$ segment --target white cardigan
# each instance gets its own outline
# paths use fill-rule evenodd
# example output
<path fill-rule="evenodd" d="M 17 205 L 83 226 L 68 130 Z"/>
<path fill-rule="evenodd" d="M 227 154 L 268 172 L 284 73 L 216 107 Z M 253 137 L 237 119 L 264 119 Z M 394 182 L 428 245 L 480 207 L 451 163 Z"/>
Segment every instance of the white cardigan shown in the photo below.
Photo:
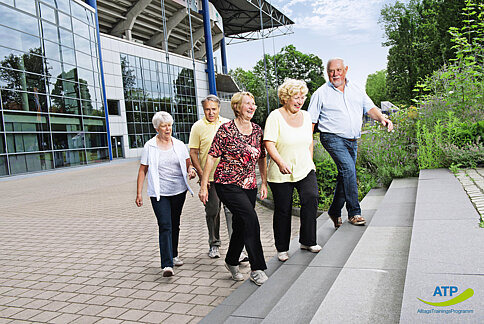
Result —
<path fill-rule="evenodd" d="M 147 192 L 149 197 L 155 197 L 158 201 L 160 198 L 160 176 L 158 171 L 159 155 L 155 136 L 145 143 L 141 157 L 140 164 L 149 166 L 148 171 L 148 183 Z M 193 197 L 193 192 L 188 183 L 187 175 L 186 160 L 189 156 L 188 150 L 183 142 L 171 136 L 175 153 L 178 158 L 185 183 Z"/>

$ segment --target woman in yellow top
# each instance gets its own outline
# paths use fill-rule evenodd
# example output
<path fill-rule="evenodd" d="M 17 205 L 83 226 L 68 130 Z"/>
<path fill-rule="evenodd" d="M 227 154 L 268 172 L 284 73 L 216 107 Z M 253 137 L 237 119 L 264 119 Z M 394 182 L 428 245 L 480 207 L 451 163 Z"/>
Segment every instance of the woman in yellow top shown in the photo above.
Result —
<path fill-rule="evenodd" d="M 291 219 L 292 199 L 294 188 L 298 191 L 301 203 L 300 222 L 300 236 L 299 240 L 301 249 L 317 253 L 322 249 L 316 242 L 316 219 L 318 203 L 318 189 L 313 158 L 313 149 L 312 126 L 311 118 L 308 112 L 301 109 L 305 101 L 308 90 L 305 81 L 288 79 L 278 88 L 278 94 L 282 107 L 271 112 L 266 122 L 264 133 L 264 144 L 271 158 L 268 170 L 268 183 L 273 194 L 274 204 L 273 227 L 276 247 L 280 261 L 286 261 L 289 257 L 288 253 L 291 230 Z"/>

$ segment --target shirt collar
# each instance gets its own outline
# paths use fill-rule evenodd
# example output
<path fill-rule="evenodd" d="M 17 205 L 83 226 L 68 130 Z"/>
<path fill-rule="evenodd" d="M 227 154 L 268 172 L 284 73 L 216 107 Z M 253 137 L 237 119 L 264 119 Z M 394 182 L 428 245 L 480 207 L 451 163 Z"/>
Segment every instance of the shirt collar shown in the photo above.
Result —
<path fill-rule="evenodd" d="M 348 78 L 345 78 L 345 87 L 347 87 L 348 86 L 350 82 Z M 330 87 L 334 89 L 334 90 L 338 90 L 339 91 L 339 89 L 338 89 L 330 82 L 328 82 Z"/>
<path fill-rule="evenodd" d="M 216 124 L 220 123 L 221 120 L 220 115 L 219 115 L 217 120 L 213 122 L 209 122 L 205 116 L 203 118 L 203 122 L 204 120 L 205 124 Z"/>

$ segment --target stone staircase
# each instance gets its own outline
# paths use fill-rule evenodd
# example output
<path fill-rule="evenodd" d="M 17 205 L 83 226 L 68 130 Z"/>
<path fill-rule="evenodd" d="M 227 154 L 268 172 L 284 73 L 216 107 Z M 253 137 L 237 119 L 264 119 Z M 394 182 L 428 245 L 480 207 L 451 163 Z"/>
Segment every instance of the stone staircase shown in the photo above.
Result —
<path fill-rule="evenodd" d="M 419 215 L 421 209 L 428 208 L 425 203 L 430 187 L 425 183 L 426 190 L 420 190 L 420 181 L 427 181 L 428 172 L 422 171 L 419 178 L 395 179 L 387 191 L 380 189 L 372 189 L 361 202 L 362 214 L 367 220 L 367 226 L 353 226 L 346 222 L 336 231 L 326 213 L 319 217 L 317 230 L 318 242 L 324 249 L 317 255 L 300 249 L 297 238 L 291 242 L 290 259 L 282 264 L 275 256 L 267 263 L 269 280 L 259 288 L 247 280 L 201 321 L 201 323 L 397 323 L 407 323 L 424 322 L 431 317 L 421 318 L 413 316 L 418 313 L 413 299 L 427 297 L 409 279 L 423 270 L 418 267 L 420 250 L 426 249 L 429 237 L 434 237 L 436 233 L 429 233 L 424 245 L 421 236 L 415 243 L 412 234 L 414 227 L 414 215 Z M 458 181 L 452 182 L 446 169 L 437 174 L 446 179 L 444 188 L 437 180 L 432 184 L 445 192 L 445 185 L 453 188 L 445 197 L 447 205 L 451 205 L 456 192 L 463 191 Z M 471 271 L 481 274 L 471 280 L 482 280 L 482 269 L 473 267 Z M 457 195 L 461 205 L 463 196 Z M 472 249 L 469 254 L 479 253 Z M 440 284 L 432 280 L 431 285 Z M 426 268 L 431 272 L 431 265 Z M 426 306 L 423 302 L 419 307 Z M 473 212 L 466 209 L 466 213 Z"/>

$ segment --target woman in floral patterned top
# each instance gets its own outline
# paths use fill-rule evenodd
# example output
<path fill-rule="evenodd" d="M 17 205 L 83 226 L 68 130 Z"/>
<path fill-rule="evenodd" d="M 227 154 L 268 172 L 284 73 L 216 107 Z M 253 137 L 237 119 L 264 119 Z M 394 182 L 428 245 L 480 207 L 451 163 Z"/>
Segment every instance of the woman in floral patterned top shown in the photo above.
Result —
<path fill-rule="evenodd" d="M 214 174 L 215 189 L 220 199 L 229 209 L 233 214 L 233 231 L 225 260 L 226 267 L 231 273 L 233 279 L 237 281 L 245 279 L 239 270 L 239 257 L 245 244 L 251 268 L 250 280 L 259 285 L 263 284 L 268 278 L 263 270 L 267 269 L 260 239 L 260 228 L 255 208 L 257 186 L 255 170 L 256 164 L 258 164 L 262 182 L 260 190 L 261 200 L 267 196 L 267 182 L 266 178 L 267 172 L 266 155 L 263 145 L 263 133 L 261 127 L 251 121 L 256 109 L 253 95 L 248 92 L 238 92 L 232 97 L 231 105 L 237 118 L 220 126 L 213 140 L 204 170 L 199 195 L 200 200 L 205 204 L 208 198 L 208 177 L 216 159 L 220 158 Z"/>

